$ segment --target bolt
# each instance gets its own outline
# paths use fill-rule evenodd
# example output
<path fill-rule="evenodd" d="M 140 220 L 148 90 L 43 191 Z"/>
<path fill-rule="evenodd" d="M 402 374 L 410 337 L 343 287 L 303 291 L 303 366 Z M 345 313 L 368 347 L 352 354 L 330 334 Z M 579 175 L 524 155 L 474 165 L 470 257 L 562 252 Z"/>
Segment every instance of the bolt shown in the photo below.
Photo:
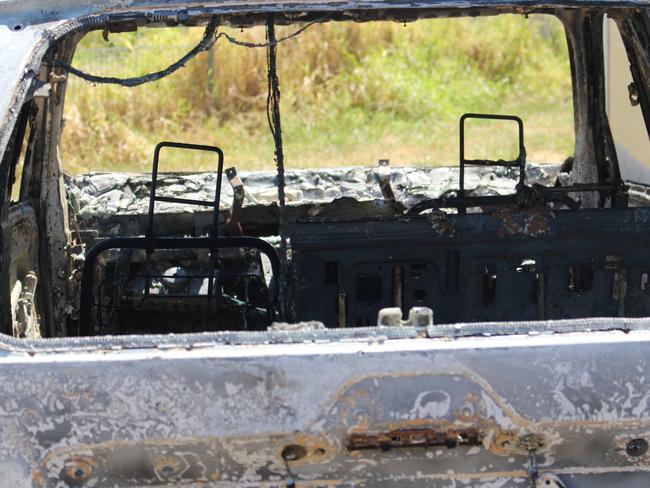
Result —
<path fill-rule="evenodd" d="M 93 470 L 93 466 L 92 461 L 80 458 L 81 457 L 72 457 L 66 460 L 64 466 L 64 475 L 68 482 L 74 483 L 74 486 L 81 486 L 81 484 L 88 480 Z"/>
<path fill-rule="evenodd" d="M 648 450 L 648 443 L 645 439 L 637 438 L 638 439 L 633 439 L 628 442 L 626 446 L 626 452 L 629 456 L 638 457 L 644 455 Z"/>
<path fill-rule="evenodd" d="M 303 446 L 299 445 L 288 445 L 282 451 L 281 455 L 285 462 L 291 461 L 295 461 L 299 460 L 303 458 L 307 455 L 307 450 Z"/>

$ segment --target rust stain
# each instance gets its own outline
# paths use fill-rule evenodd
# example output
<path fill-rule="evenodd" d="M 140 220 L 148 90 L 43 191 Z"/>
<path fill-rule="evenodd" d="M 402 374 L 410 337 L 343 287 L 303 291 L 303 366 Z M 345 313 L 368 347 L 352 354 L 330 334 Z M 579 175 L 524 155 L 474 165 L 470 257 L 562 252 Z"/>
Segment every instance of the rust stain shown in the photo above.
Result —
<path fill-rule="evenodd" d="M 524 216 L 525 223 L 524 228 L 524 233 L 532 237 L 536 237 L 547 232 L 550 228 L 550 219 L 554 218 L 554 214 L 550 210 L 545 207 L 535 207 L 537 208 L 527 209 L 522 212 Z"/>
<path fill-rule="evenodd" d="M 155 474 L 161 479 L 171 479 L 178 476 L 187 466 L 181 459 L 175 456 L 159 456 L 154 462 L 153 466 Z"/>
<path fill-rule="evenodd" d="M 290 465 L 295 468 L 305 465 L 317 463 L 318 464 L 331 461 L 339 451 L 336 447 L 323 436 L 314 436 L 300 433 L 296 433 L 295 435 L 285 438 L 277 450 L 276 453 L 278 463 L 283 464 L 284 460 L 282 454 L 284 447 L 288 445 L 295 445 L 302 446 L 306 451 L 306 457 L 290 462 Z"/>
<path fill-rule="evenodd" d="M 238 452 L 249 452 L 251 445 L 267 444 L 278 447 L 269 451 L 268 459 L 278 466 L 283 466 L 285 462 L 282 456 L 283 449 L 288 445 L 296 445 L 305 449 L 306 455 L 302 458 L 290 462 L 291 468 L 298 468 L 304 465 L 328 463 L 340 453 L 340 449 L 324 436 L 296 433 L 238 438 L 221 438 L 213 437 L 178 440 L 158 439 L 137 442 L 125 441 L 113 441 L 92 445 L 84 444 L 52 450 L 40 463 L 40 469 L 34 468 L 33 475 L 42 486 L 47 485 L 52 466 L 64 462 L 60 476 L 75 486 L 97 476 L 110 475 L 109 453 L 114 458 L 122 450 L 125 457 L 129 449 L 137 447 L 139 453 L 148 452 L 147 458 L 152 460 L 150 465 L 139 467 L 145 475 L 150 470 L 151 474 L 147 481 L 177 482 L 191 480 L 195 483 L 203 483 L 222 479 L 225 473 L 220 468 L 220 463 L 216 461 L 214 468 L 203 462 L 214 458 L 214 454 L 221 450 L 231 453 Z M 206 471 L 202 468 L 199 476 L 189 473 L 198 465 L 210 468 Z M 189 456 L 194 460 L 190 462 L 185 454 L 194 452 L 198 456 Z"/>
<path fill-rule="evenodd" d="M 519 448 L 525 451 L 536 451 L 538 452 L 544 448 L 547 444 L 545 437 L 539 433 L 529 433 L 518 437 L 517 444 Z"/>
<path fill-rule="evenodd" d="M 68 482 L 77 484 L 85 482 L 91 476 L 96 465 L 92 458 L 85 456 L 72 456 L 64 461 L 64 465 L 62 475 Z"/>
<path fill-rule="evenodd" d="M 43 476 L 37 467 L 32 467 L 31 473 L 32 477 L 32 479 L 38 487 L 39 486 L 44 486 Z"/>
<path fill-rule="evenodd" d="M 348 437 L 347 448 L 351 451 L 366 449 L 385 449 L 404 447 L 420 447 L 443 446 L 450 448 L 461 446 L 475 446 L 480 444 L 482 437 L 478 429 L 474 428 L 457 427 L 444 430 L 430 428 L 408 429 L 401 429 L 375 433 L 353 433 Z"/>
<path fill-rule="evenodd" d="M 536 237 L 550 231 L 550 220 L 555 217 L 551 210 L 544 207 L 537 207 L 526 209 L 519 211 L 510 207 L 503 207 L 493 210 L 491 213 L 492 218 L 499 223 L 499 227 L 496 233 L 499 238 L 503 238 L 509 235 L 515 235 L 519 234 L 531 237 Z"/>
<path fill-rule="evenodd" d="M 468 393 L 465 397 L 465 404 L 454 411 L 454 416 L 458 421 L 466 423 L 478 423 L 481 419 L 481 412 L 483 412 L 485 408 L 484 402 L 479 397 L 473 393 Z"/>
<path fill-rule="evenodd" d="M 507 455 L 512 453 L 517 447 L 517 443 L 518 435 L 513 431 L 502 431 L 495 434 L 489 446 L 489 450 L 494 453 L 500 455 Z"/>
<path fill-rule="evenodd" d="M 443 418 L 439 419 L 423 418 L 413 418 L 415 419 L 404 420 L 388 423 L 383 426 L 382 430 L 389 431 L 395 430 L 418 429 L 434 429 L 443 430 L 451 428 L 452 424 L 448 420 Z M 367 429 L 360 429 L 357 425 L 347 431 L 351 434 L 354 433 L 363 433 L 367 432 Z"/>
<path fill-rule="evenodd" d="M 433 210 L 431 213 L 427 214 L 427 219 L 431 225 L 434 232 L 439 236 L 455 236 L 455 228 L 454 223 L 450 220 L 448 216 L 445 212 L 438 210 Z"/>
<path fill-rule="evenodd" d="M 500 225 L 496 233 L 499 238 L 503 238 L 508 235 L 519 234 L 522 232 L 522 228 L 516 218 L 516 211 L 508 207 L 504 208 L 498 208 L 492 211 L 491 217 L 499 223 Z"/>

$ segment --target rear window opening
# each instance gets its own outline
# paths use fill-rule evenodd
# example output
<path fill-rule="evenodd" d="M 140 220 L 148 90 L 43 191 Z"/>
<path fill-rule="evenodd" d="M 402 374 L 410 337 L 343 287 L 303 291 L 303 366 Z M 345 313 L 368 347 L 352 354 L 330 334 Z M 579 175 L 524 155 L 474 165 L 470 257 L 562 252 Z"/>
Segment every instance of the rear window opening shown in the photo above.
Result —
<path fill-rule="evenodd" d="M 7 278 L 18 291 L 12 301 L 14 335 L 29 337 L 35 320 L 43 337 L 267 330 L 275 324 L 309 323 L 328 328 L 392 326 L 432 326 L 460 323 L 529 321 L 600 317 L 646 317 L 650 311 L 646 290 L 650 264 L 641 235 L 647 208 L 629 205 L 627 190 L 619 176 L 611 135 L 601 132 L 603 144 L 593 145 L 593 131 L 605 131 L 601 123 L 584 119 L 585 100 L 596 92 L 595 109 L 605 111 L 604 80 L 577 65 L 570 13 L 557 11 L 555 15 L 530 13 L 392 22 L 334 22 L 322 17 L 316 23 L 279 26 L 221 27 L 218 41 L 171 76 L 133 88 L 88 83 L 65 71 L 67 61 L 81 72 L 121 78 L 156 72 L 189 52 L 204 37 L 205 27 L 142 28 L 129 32 L 94 31 L 59 46 L 56 92 L 36 101 L 29 140 L 39 139 L 38 113 L 59 121 L 46 129 L 60 137 L 60 147 L 48 154 L 51 179 L 38 182 L 31 176 L 40 152 L 21 155 L 29 179 L 21 184 L 26 198 L 15 207 L 16 229 L 23 224 L 40 243 Z M 39 277 L 36 292 L 22 296 L 30 272 Z M 43 204 L 53 209 L 42 215 Z"/>

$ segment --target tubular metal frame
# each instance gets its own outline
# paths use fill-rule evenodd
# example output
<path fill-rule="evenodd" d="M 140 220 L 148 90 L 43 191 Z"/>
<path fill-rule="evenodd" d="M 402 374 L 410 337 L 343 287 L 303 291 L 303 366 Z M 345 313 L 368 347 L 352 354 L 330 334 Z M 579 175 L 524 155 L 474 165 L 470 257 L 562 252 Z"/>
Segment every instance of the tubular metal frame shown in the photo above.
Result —
<path fill-rule="evenodd" d="M 150 269 L 151 254 L 159 249 L 210 249 L 211 268 L 207 299 L 211 299 L 213 292 L 214 271 L 217 251 L 224 248 L 246 248 L 255 249 L 266 255 L 269 259 L 274 277 L 278 278 L 280 271 L 280 259 L 272 245 L 258 238 L 248 236 L 220 237 L 218 226 L 219 209 L 224 157 L 219 147 L 171 142 L 161 142 L 155 147 L 154 154 L 148 216 L 148 227 L 145 237 L 122 237 L 105 239 L 94 244 L 86 253 L 82 274 L 80 297 L 79 336 L 91 335 L 92 331 L 91 323 L 92 309 L 94 302 L 94 280 L 95 264 L 100 254 L 110 249 L 144 249 L 147 254 L 145 280 L 145 296 L 148 296 L 151 278 Z M 165 147 L 215 152 L 218 156 L 217 177 L 214 201 L 208 201 L 171 197 L 156 196 L 160 150 Z M 155 201 L 200 206 L 209 206 L 213 208 L 213 224 L 208 237 L 154 237 Z M 278 299 L 278 288 L 276 285 L 273 292 L 276 303 Z"/>

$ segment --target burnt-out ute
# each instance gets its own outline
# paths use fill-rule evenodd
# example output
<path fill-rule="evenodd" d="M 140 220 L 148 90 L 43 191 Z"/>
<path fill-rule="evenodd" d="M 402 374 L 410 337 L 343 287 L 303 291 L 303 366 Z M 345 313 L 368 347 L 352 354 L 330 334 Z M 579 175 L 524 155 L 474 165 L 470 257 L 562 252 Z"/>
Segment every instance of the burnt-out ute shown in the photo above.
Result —
<path fill-rule="evenodd" d="M 88 0 L 0 0 L 0 249 L 0 486 L 13 487 L 263 486 L 268 487 L 647 487 L 650 483 L 650 192 L 647 185 L 650 114 L 650 7 L 642 0 L 308 0 L 276 1 Z M 454 165 L 396 165 L 387 159 L 364 166 L 300 169 L 288 165 L 283 129 L 293 112 L 281 104 L 283 45 L 324 26 L 345 23 L 435 23 L 444 18 L 546 17 L 559 24 L 568 55 L 571 153 L 551 164 L 540 164 L 529 150 L 538 134 L 530 111 L 482 110 L 459 102 L 451 143 Z M 145 89 L 181 69 L 217 43 L 229 43 L 263 53 L 271 169 L 250 171 L 232 164 L 228 149 L 251 141 L 168 137 L 163 131 L 145 150 L 149 159 L 137 174 L 112 171 L 67 173 L 63 147 L 65 97 L 71 81 Z M 197 44 L 165 68 L 129 78 L 89 72 L 74 61 L 78 45 L 87 34 L 100 31 L 106 37 L 143 29 L 201 29 Z M 508 129 L 511 156 L 503 158 L 471 151 L 476 123 Z M 165 171 L 171 154 L 202 154 L 210 170 Z M 235 35 L 250 28 L 263 29 L 264 37 L 254 44 Z M 444 101 L 445 82 L 431 89 Z"/>

